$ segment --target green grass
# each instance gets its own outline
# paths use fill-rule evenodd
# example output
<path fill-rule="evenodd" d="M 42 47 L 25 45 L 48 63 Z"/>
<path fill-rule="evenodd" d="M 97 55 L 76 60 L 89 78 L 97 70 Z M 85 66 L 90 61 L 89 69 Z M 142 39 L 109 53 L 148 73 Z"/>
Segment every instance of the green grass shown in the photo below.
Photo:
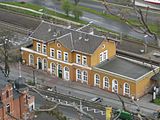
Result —
<path fill-rule="evenodd" d="M 56 12 L 52 10 L 46 8 L 42 6 L 37 5 L 29 3 L 21 2 L 1 2 L 4 3 L 17 6 L 22 7 L 28 8 L 38 11 L 41 9 L 43 9 L 43 10 L 42 12 L 46 14 L 52 15 L 57 17 L 62 18 L 66 20 L 68 20 L 79 23 L 84 24 L 85 24 L 87 23 L 81 20 L 75 20 L 74 17 L 68 16 L 67 16 L 64 14 Z M 39 14 L 29 11 L 15 8 L 11 7 L 3 6 L 5 5 L 0 5 L 0 9 L 1 8 L 9 10 L 16 12 L 25 14 L 30 15 L 35 17 L 39 17 L 42 15 L 40 14 Z"/>
<path fill-rule="evenodd" d="M 99 12 L 93 9 L 81 6 L 79 7 L 84 11 L 94 14 L 98 15 L 99 16 L 103 17 L 107 19 L 109 19 L 123 23 L 126 23 L 124 21 L 119 18 L 121 17 L 110 15 L 112 14 L 108 14 L 101 12 Z M 158 32 L 158 28 L 156 23 L 148 23 L 149 28 L 154 32 L 158 33 L 159 35 L 160 33 Z M 135 19 L 128 19 L 129 22 L 134 25 L 139 25 L 139 21 Z"/>
<path fill-rule="evenodd" d="M 158 97 L 152 102 L 158 105 L 160 105 L 160 97 Z"/>

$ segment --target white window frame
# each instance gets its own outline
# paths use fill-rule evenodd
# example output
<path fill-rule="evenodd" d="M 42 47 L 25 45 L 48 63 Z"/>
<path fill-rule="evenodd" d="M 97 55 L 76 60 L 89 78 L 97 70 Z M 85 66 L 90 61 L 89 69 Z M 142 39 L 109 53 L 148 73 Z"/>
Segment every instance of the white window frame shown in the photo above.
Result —
<path fill-rule="evenodd" d="M 118 82 L 115 78 L 113 81 L 112 79 L 112 92 L 118 93 L 119 86 L 118 86 Z M 117 89 L 115 89 L 115 86 L 117 86 Z M 117 83 L 117 84 L 115 84 L 115 80 Z M 116 91 L 115 92 L 115 90 L 116 90 Z"/>
<path fill-rule="evenodd" d="M 108 59 L 108 50 L 105 50 L 103 53 L 103 57 L 106 52 L 105 58 L 102 59 L 104 60 Z"/>
<path fill-rule="evenodd" d="M 103 53 L 100 53 L 100 62 L 104 61 L 103 60 Z"/>
<path fill-rule="evenodd" d="M 81 55 L 80 54 L 76 54 L 76 62 L 77 64 L 81 64 Z"/>
<path fill-rule="evenodd" d="M 100 75 L 96 73 L 95 75 L 94 73 L 94 86 L 100 86 Z M 99 77 L 98 82 L 97 84 L 97 75 Z"/>
<path fill-rule="evenodd" d="M 42 44 L 42 52 L 43 54 L 47 54 L 47 48 L 46 44 Z"/>
<path fill-rule="evenodd" d="M 29 65 L 34 65 L 34 55 L 33 54 L 29 54 Z M 33 60 L 31 59 L 31 56 L 33 56 Z M 31 61 L 32 60 L 32 61 Z M 32 62 L 33 61 L 33 62 Z"/>
<path fill-rule="evenodd" d="M 62 60 L 62 51 L 61 50 L 57 50 L 57 59 Z M 59 59 L 59 53 L 60 51 L 60 55 L 61 57 Z"/>
<path fill-rule="evenodd" d="M 50 48 L 50 57 L 55 58 L 55 49 L 54 48 Z"/>
<path fill-rule="evenodd" d="M 82 82 L 87 82 L 88 84 L 88 73 L 85 69 L 83 72 L 82 70 Z M 87 75 L 84 74 L 85 72 L 86 74 Z"/>
<path fill-rule="evenodd" d="M 64 70 L 64 78 L 65 80 L 69 80 L 70 78 L 70 71 L 68 66 L 67 68 L 65 65 Z M 66 68 L 68 69 L 66 72 Z M 67 77 L 67 75 L 68 75 L 68 76 Z"/>
<path fill-rule="evenodd" d="M 64 61 L 66 62 L 70 61 L 69 60 L 68 52 L 64 52 Z M 66 60 L 66 58 L 67 58 L 67 59 Z"/>
<path fill-rule="evenodd" d="M 109 89 L 110 85 L 109 82 L 109 78 L 106 76 L 104 76 L 103 79 L 103 88 L 106 89 L 104 88 Z M 109 86 L 106 86 L 106 82 L 108 85 Z M 107 78 L 107 82 L 106 80 Z"/>
<path fill-rule="evenodd" d="M 82 65 L 88 66 L 87 65 L 87 56 L 82 56 Z"/>
<path fill-rule="evenodd" d="M 38 43 L 37 41 L 37 52 L 41 52 L 41 43 Z"/>
<path fill-rule="evenodd" d="M 124 90 L 123 88 L 123 94 L 126 95 L 130 96 L 130 87 L 129 83 L 125 82 L 123 86 Z M 126 86 L 124 85 L 128 85 L 128 88 L 127 89 Z M 128 92 L 127 94 L 126 89 L 128 90 Z"/>
<path fill-rule="evenodd" d="M 82 80 L 82 73 L 80 69 L 76 69 L 76 79 L 77 81 Z M 79 71 L 79 72 L 78 73 L 78 71 Z M 80 74 L 80 75 L 79 76 L 79 74 Z M 79 79 L 79 77 L 80 77 L 80 78 Z"/>

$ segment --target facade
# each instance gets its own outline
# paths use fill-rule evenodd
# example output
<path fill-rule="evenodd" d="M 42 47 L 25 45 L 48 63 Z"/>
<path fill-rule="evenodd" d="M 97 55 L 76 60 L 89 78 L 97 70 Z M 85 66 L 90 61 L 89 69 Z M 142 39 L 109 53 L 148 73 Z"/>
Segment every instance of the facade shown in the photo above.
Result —
<path fill-rule="evenodd" d="M 41 69 L 48 72 L 53 75 L 61 78 L 67 81 L 71 80 L 72 81 L 80 82 L 87 85 L 92 86 L 98 87 L 107 91 L 114 92 L 130 97 L 133 96 L 137 98 L 145 94 L 150 89 L 153 84 L 150 79 L 155 73 L 153 73 L 159 69 L 155 66 L 151 69 L 150 65 L 145 64 L 145 65 L 140 62 L 121 57 L 116 55 L 116 45 L 118 41 L 107 38 L 103 36 L 95 35 L 93 30 L 89 29 L 89 32 L 85 31 L 83 27 L 76 30 L 74 29 L 69 29 L 63 26 L 57 25 L 42 21 L 42 22 L 29 38 L 33 41 L 32 48 L 27 48 L 21 47 L 23 62 L 27 65 L 31 66 L 37 69 Z"/>
<path fill-rule="evenodd" d="M 15 89 L 11 83 L 6 81 L 4 76 L 2 78 L 3 74 L 0 74 L 1 78 L 0 87 L 0 120 L 7 120 L 20 119 L 24 119 L 25 116 L 29 111 L 30 110 L 34 108 L 34 97 L 29 95 L 28 92 L 29 91 L 25 88 L 21 89 Z"/>

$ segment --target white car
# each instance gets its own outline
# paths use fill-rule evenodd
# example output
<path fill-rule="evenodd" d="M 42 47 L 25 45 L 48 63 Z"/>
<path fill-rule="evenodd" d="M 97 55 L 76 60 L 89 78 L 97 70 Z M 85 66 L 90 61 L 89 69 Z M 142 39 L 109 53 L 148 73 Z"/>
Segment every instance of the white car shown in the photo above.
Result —
<path fill-rule="evenodd" d="M 46 89 L 49 91 L 53 91 L 53 89 L 51 88 Z"/>
<path fill-rule="evenodd" d="M 102 102 L 103 100 L 104 99 L 100 97 L 97 97 L 93 98 L 89 101 L 96 102 Z"/>

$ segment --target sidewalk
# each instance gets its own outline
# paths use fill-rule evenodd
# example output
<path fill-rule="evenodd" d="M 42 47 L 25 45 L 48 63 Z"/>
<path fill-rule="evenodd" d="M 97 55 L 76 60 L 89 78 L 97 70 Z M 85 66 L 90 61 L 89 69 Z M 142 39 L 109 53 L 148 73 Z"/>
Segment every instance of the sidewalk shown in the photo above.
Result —
<path fill-rule="evenodd" d="M 120 101 L 117 96 L 117 95 L 114 94 L 95 87 L 90 87 L 84 84 L 79 83 L 75 82 L 66 81 L 52 76 L 48 73 L 40 70 L 36 70 L 37 81 L 40 82 L 41 82 L 45 85 L 52 87 L 56 86 L 57 88 L 57 92 L 59 92 L 63 94 L 66 94 L 85 99 L 89 100 L 95 97 L 102 97 L 103 99 L 103 100 L 102 104 L 104 105 L 111 106 L 115 108 L 122 108 L 121 102 Z M 143 97 L 138 101 L 136 102 L 140 107 L 141 111 L 143 114 L 150 115 L 157 110 L 160 109 L 160 106 L 150 103 L 152 96 L 148 94 L 147 95 Z M 21 69 L 22 71 L 21 73 L 24 78 L 31 80 L 33 79 L 33 69 L 30 67 L 24 66 L 23 65 Z M 124 101 L 127 109 L 134 111 L 136 111 L 136 110 L 138 107 L 133 104 L 129 98 L 121 97 Z M 11 71 L 10 78 L 12 78 L 13 79 L 18 77 L 19 76 L 18 65 L 12 65 L 11 67 Z"/>

